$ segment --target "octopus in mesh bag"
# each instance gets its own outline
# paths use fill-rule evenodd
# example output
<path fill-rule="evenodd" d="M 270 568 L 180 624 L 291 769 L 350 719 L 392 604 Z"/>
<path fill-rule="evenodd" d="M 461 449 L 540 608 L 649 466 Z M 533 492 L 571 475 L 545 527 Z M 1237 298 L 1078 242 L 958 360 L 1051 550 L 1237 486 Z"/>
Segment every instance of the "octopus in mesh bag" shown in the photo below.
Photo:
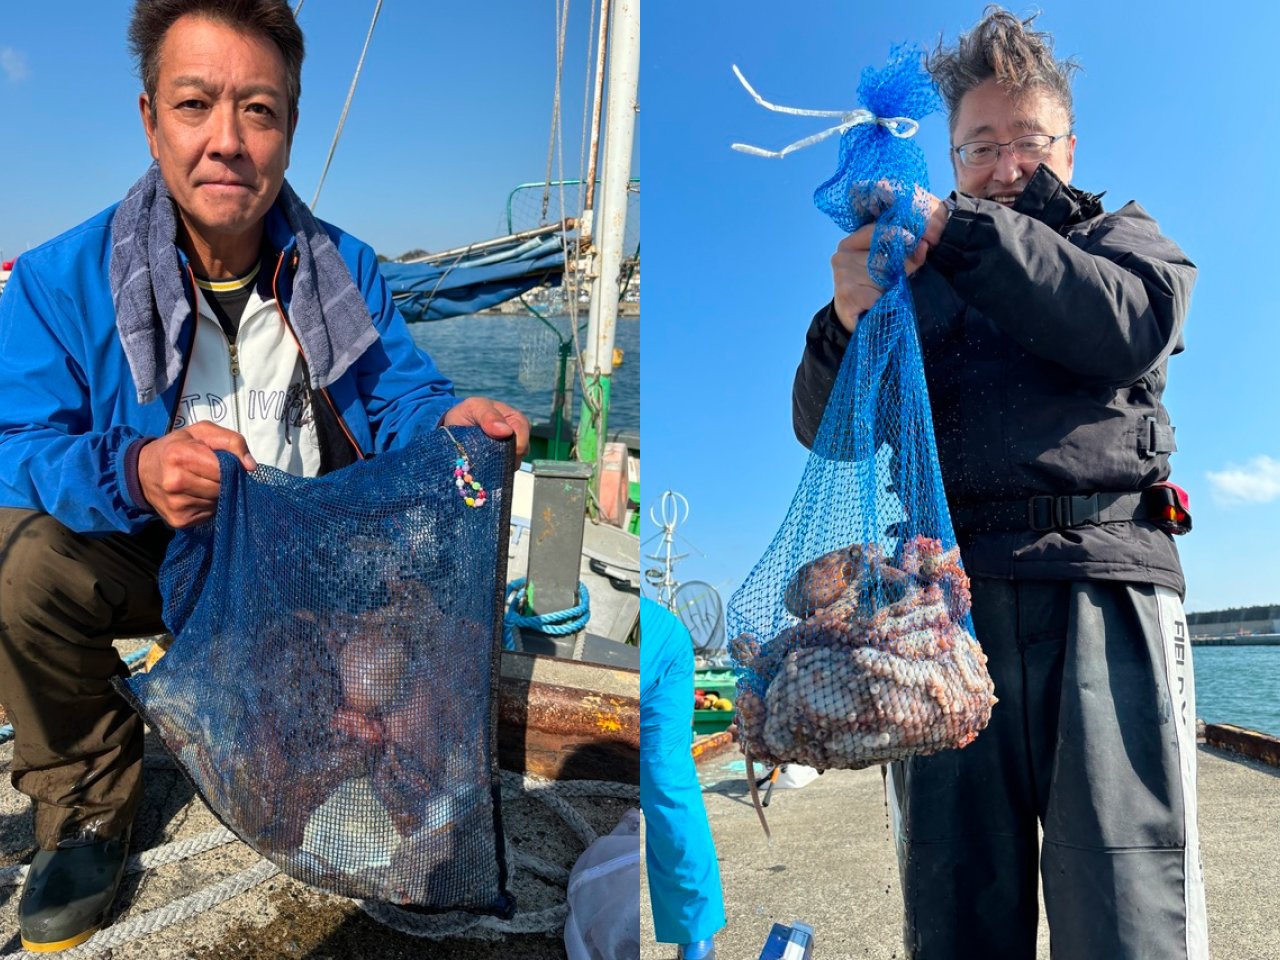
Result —
<path fill-rule="evenodd" d="M 852 769 L 968 745 L 987 724 L 995 699 L 983 651 L 964 625 L 972 601 L 957 547 L 945 551 L 937 539 L 919 536 L 905 543 L 896 566 L 873 544 L 840 548 L 799 569 L 785 588 L 784 604 L 800 620 L 765 644 L 746 634 L 731 642 L 732 655 L 743 669 L 736 702 L 740 740 L 748 758 L 776 765 L 790 760 L 822 769 Z"/>
<path fill-rule="evenodd" d="M 322 822 L 334 821 L 336 811 L 356 793 L 377 827 L 385 820 L 406 837 L 421 824 L 434 777 L 443 764 L 441 742 L 462 741 L 466 731 L 443 729 L 438 714 L 453 715 L 440 705 L 453 702 L 435 681 L 424 653 L 434 647 L 445 616 L 422 588 L 415 593 L 396 581 L 388 585 L 389 603 L 361 612 L 295 610 L 268 650 L 281 678 L 257 690 L 253 730 L 232 769 L 234 781 L 229 808 L 234 821 L 266 852 L 279 857 L 293 856 L 316 829 L 310 822 L 323 810 Z M 250 772 L 290 773 L 250 782 Z M 359 858 L 342 849 L 340 859 L 355 869 Z"/>

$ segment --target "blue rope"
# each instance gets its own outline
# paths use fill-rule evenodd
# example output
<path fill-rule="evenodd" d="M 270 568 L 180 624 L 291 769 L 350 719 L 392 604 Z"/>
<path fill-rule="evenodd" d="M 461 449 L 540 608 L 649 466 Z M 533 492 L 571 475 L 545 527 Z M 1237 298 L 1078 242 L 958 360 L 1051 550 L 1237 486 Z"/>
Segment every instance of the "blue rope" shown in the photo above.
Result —
<path fill-rule="evenodd" d="M 131 653 L 122 658 L 125 665 L 131 667 L 146 656 L 150 651 L 152 646 L 147 646 Z M 14 729 L 11 723 L 0 726 L 0 745 L 11 739 L 14 735 Z"/>
<path fill-rule="evenodd" d="M 568 635 L 584 629 L 590 619 L 589 596 L 585 583 L 579 583 L 580 604 L 565 610 L 533 616 L 520 613 L 526 602 L 526 578 L 520 578 L 507 584 L 508 609 L 504 617 L 504 649 L 516 650 L 514 631 L 516 627 L 532 628 L 549 635 L 558 636 Z"/>

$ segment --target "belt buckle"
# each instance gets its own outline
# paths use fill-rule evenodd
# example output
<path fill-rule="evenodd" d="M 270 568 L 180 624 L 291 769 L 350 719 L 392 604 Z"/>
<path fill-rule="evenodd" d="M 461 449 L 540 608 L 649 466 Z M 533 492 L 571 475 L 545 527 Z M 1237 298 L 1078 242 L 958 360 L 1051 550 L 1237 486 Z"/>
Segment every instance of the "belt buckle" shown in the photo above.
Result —
<path fill-rule="evenodd" d="M 1028 524 L 1032 531 L 1041 533 L 1056 529 L 1071 529 L 1089 524 L 1096 525 L 1100 523 L 1100 510 L 1097 493 L 1087 495 L 1065 495 L 1061 496 L 1039 495 L 1031 497 L 1028 501 Z"/>
<path fill-rule="evenodd" d="M 1054 497 L 1047 495 L 1038 495 L 1030 498 L 1027 503 L 1028 511 L 1028 524 L 1032 531 L 1042 533 L 1054 529 L 1056 522 L 1056 506 Z"/>
<path fill-rule="evenodd" d="M 1054 519 L 1057 527 L 1065 529 L 1079 527 L 1089 524 L 1097 526 L 1100 522 L 1100 511 L 1097 492 L 1089 495 L 1075 496 L 1061 496 L 1054 499 Z"/>

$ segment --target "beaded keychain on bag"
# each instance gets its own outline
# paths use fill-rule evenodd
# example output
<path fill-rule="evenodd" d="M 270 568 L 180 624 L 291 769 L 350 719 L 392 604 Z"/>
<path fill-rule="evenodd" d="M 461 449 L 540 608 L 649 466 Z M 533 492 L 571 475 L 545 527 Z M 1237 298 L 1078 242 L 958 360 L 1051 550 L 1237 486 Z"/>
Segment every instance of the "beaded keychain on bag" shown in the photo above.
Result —
<path fill-rule="evenodd" d="M 472 475 L 470 459 L 464 448 L 456 439 L 447 427 L 441 427 L 453 443 L 458 454 L 454 471 L 455 485 L 466 506 L 475 508 L 482 507 L 486 502 L 487 494 L 483 487 Z"/>

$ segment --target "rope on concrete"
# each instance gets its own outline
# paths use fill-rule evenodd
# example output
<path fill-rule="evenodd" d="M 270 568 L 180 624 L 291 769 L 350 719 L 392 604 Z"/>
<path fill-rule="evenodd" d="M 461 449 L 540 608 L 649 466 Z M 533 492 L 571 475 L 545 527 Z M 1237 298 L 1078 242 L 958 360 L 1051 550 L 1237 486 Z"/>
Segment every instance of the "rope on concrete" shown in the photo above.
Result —
<path fill-rule="evenodd" d="M 357 904 L 364 913 L 379 923 L 399 932 L 420 938 L 439 939 L 463 935 L 477 926 L 481 918 L 474 915 L 456 912 L 434 915 L 420 915 L 383 902 L 358 900 Z"/>
<path fill-rule="evenodd" d="M 518 914 L 509 920 L 456 912 L 428 915 L 411 912 L 392 905 L 367 901 L 356 901 L 362 911 L 378 922 L 399 932 L 419 938 L 435 940 L 458 936 L 477 938 L 486 935 L 549 933 L 562 928 L 568 916 L 567 901 L 539 911 Z M 639 786 L 601 781 L 549 781 L 503 770 L 501 783 L 505 791 L 518 790 L 538 799 L 555 811 L 587 847 L 598 835 L 587 820 L 566 800 L 565 796 L 604 796 L 632 800 L 639 799 Z M 512 846 L 509 858 L 513 871 L 517 866 L 554 883 L 567 887 L 569 871 L 534 855 L 526 853 Z"/>
<path fill-rule="evenodd" d="M 557 781 L 544 781 L 525 776 L 521 782 L 525 791 L 534 796 L 556 812 L 582 842 L 584 848 L 597 838 L 597 833 L 587 820 L 563 797 L 559 795 L 561 791 L 556 787 Z M 519 775 L 503 771 L 504 780 L 508 778 L 519 779 Z M 581 783 L 583 781 L 567 781 Z"/>
<path fill-rule="evenodd" d="M 180 898 L 165 906 L 117 923 L 95 935 L 83 945 L 60 953 L 60 959 L 71 960 L 93 957 L 142 937 L 159 931 L 204 912 L 251 889 L 278 873 L 278 868 L 268 861 L 262 860 L 251 867 L 196 893 Z M 43 955 L 21 951 L 0 956 L 0 960 L 32 960 Z"/>
<path fill-rule="evenodd" d="M 458 912 L 430 915 L 412 913 L 389 904 L 355 901 L 370 918 L 402 933 L 432 940 L 458 936 L 477 937 L 511 934 L 547 933 L 562 928 L 568 913 L 567 902 L 542 910 L 518 914 L 509 920 Z M 68 960 L 90 957 L 189 919 L 249 890 L 279 872 L 275 865 L 262 859 L 251 868 L 153 911 L 114 924 L 81 946 L 60 954 Z M 503 787 L 520 790 L 550 806 L 588 846 L 598 834 L 564 796 L 598 796 L 638 799 L 639 787 L 600 781 L 548 781 L 503 771 Z M 126 865 L 126 872 L 138 872 L 185 859 L 237 840 L 234 832 L 220 827 L 187 840 L 177 841 L 131 856 Z M 513 847 L 509 859 L 511 864 L 553 883 L 567 886 L 569 870 Z M 21 884 L 27 870 L 26 865 L 0 869 L 0 887 Z M 0 955 L 0 960 L 16 960 L 38 956 L 23 951 Z"/>
<path fill-rule="evenodd" d="M 423 939 L 440 939 L 463 935 L 475 938 L 475 931 L 481 930 L 502 935 L 547 933 L 562 928 L 568 915 L 568 903 L 561 904 L 539 911 L 518 914 L 510 920 L 457 914 L 423 915 L 409 912 L 388 904 L 363 901 L 357 901 L 362 910 L 377 922 L 401 933 Z"/>
<path fill-rule="evenodd" d="M 195 856 L 238 839 L 233 832 L 225 828 L 218 828 L 185 840 L 176 841 L 133 855 L 126 862 L 125 873 L 136 873 Z M 17 885 L 24 881 L 28 868 L 27 864 L 0 869 L 0 887 Z"/>
<path fill-rule="evenodd" d="M 527 776 L 521 780 L 516 780 L 522 791 L 534 794 L 543 790 L 553 790 L 557 794 L 567 797 L 603 797 L 639 801 L 639 789 L 637 785 L 609 781 L 581 780 L 553 781 Z M 511 778 L 519 778 L 518 774 L 510 773 Z M 509 774 L 504 772 L 504 778 Z"/>
<path fill-rule="evenodd" d="M 519 849 L 515 849 L 513 855 L 517 864 L 531 874 L 553 883 L 567 887 L 570 871 L 542 858 Z"/>
<path fill-rule="evenodd" d="M 215 848 L 238 840 L 237 836 L 230 830 L 224 827 L 220 827 L 186 840 L 171 842 L 155 849 L 144 851 L 130 858 L 128 869 L 133 869 L 133 863 L 137 864 L 136 870 L 150 869 L 201 854 Z"/>
<path fill-rule="evenodd" d="M 583 843 L 585 849 L 599 836 L 589 822 L 565 799 L 554 793 L 540 793 L 538 798 L 558 814 L 564 820 Z"/>
<path fill-rule="evenodd" d="M 24 881 L 28 869 L 27 865 L 18 865 L 0 869 L 0 887 L 12 886 L 20 884 Z"/>

